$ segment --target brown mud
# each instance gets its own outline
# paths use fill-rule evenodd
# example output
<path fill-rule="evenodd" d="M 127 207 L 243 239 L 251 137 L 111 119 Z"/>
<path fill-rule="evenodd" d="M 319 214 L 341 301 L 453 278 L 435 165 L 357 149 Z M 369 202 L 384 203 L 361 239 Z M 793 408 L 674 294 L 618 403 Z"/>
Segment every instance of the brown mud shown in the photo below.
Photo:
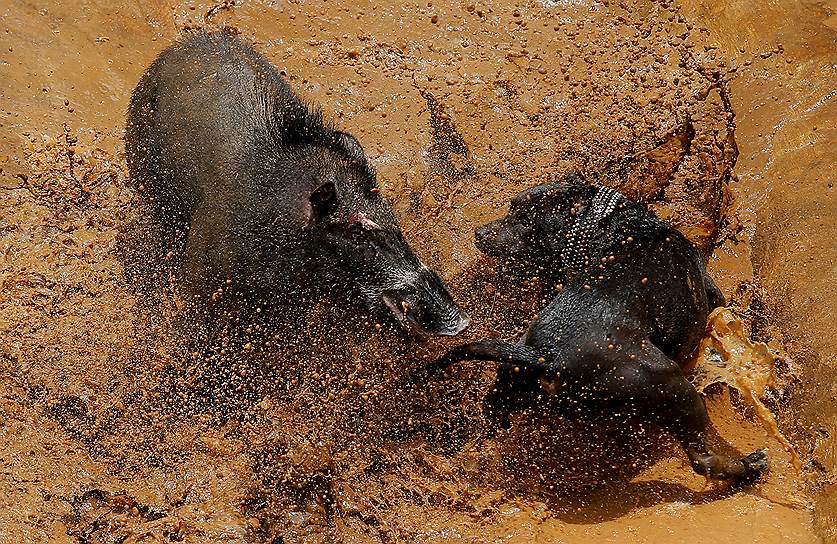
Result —
<path fill-rule="evenodd" d="M 442 1 L 407 3 L 296 1 L 152 2 L 12 2 L 0 6 L 0 543 L 35 542 L 802 542 L 837 542 L 837 352 L 832 318 L 837 315 L 834 175 L 836 14 L 834 2 L 587 0 L 511 2 Z M 709 267 L 750 339 L 786 353 L 789 362 L 761 398 L 803 461 L 800 473 L 737 388 L 716 383 L 705 391 L 720 450 L 743 453 L 767 447 L 772 469 L 761 484 L 742 490 L 708 482 L 691 472 L 682 450 L 654 430 L 601 428 L 524 416 L 490 442 L 480 440 L 480 400 L 492 382 L 492 370 L 469 362 L 420 392 L 400 386 L 399 376 L 440 353 L 447 344 L 409 345 L 371 323 L 349 323 L 328 305 L 301 310 L 311 329 L 288 333 L 281 346 L 252 344 L 226 367 L 180 353 L 168 330 L 170 312 L 149 314 L 124 279 L 120 258 L 121 234 L 135 218 L 135 196 L 127 183 L 122 138 L 127 99 L 145 67 L 183 29 L 233 27 L 285 72 L 293 88 L 362 142 L 415 250 L 446 277 L 475 322 L 464 338 L 517 336 L 542 302 L 536 282 L 510 286 L 471 244 L 474 227 L 500 215 L 510 195 L 577 169 L 648 204 L 711 255 Z"/>

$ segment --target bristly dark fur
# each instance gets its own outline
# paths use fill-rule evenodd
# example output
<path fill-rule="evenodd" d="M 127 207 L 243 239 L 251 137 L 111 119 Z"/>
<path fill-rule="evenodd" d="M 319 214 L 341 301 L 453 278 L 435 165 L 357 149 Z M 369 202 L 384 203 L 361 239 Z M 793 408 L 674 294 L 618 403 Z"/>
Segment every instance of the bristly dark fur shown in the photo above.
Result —
<path fill-rule="evenodd" d="M 284 116 L 280 113 L 283 107 L 287 111 L 287 105 L 274 104 L 272 113 L 267 119 L 271 122 L 267 127 L 277 147 L 291 147 L 313 145 L 321 145 L 341 156 L 350 164 L 365 171 L 365 177 L 371 184 L 375 184 L 375 171 L 368 162 L 363 150 L 358 145 L 349 145 L 345 133 L 337 130 L 332 121 L 325 119 L 321 107 L 299 101 L 290 112 L 286 111 Z"/>
<path fill-rule="evenodd" d="M 363 308 L 381 320 L 394 318 L 402 326 L 434 334 L 456 334 L 469 322 L 451 298 L 441 278 L 422 264 L 405 241 L 390 204 L 376 189 L 375 175 L 357 139 L 324 120 L 322 110 L 301 100 L 268 59 L 230 33 L 191 32 L 161 53 L 140 79 L 129 105 L 125 134 L 126 156 L 132 181 L 141 194 L 137 237 L 147 248 L 126 254 L 126 274 L 146 293 L 168 285 L 164 278 L 171 278 L 192 312 L 209 324 L 221 313 L 236 321 L 248 307 L 282 310 L 318 300 L 332 300 L 353 311 Z M 404 304 L 413 311 L 397 313 Z"/>
<path fill-rule="evenodd" d="M 375 171 L 368 162 L 363 150 L 351 136 L 347 138 L 347 134 L 336 129 L 333 121 L 325 119 L 322 108 L 314 104 L 301 100 L 293 94 L 279 71 L 250 45 L 240 40 L 235 34 L 228 31 L 211 34 L 202 30 L 184 34 L 178 43 L 183 45 L 190 41 L 192 45 L 202 45 L 201 42 L 207 46 L 234 49 L 250 62 L 255 73 L 260 75 L 266 90 L 281 90 L 285 92 L 267 92 L 262 96 L 274 98 L 272 104 L 264 104 L 267 124 L 266 128 L 271 137 L 273 145 L 277 148 L 301 147 L 311 145 L 320 145 L 338 154 L 350 164 L 362 171 L 370 189 L 375 187 Z"/>

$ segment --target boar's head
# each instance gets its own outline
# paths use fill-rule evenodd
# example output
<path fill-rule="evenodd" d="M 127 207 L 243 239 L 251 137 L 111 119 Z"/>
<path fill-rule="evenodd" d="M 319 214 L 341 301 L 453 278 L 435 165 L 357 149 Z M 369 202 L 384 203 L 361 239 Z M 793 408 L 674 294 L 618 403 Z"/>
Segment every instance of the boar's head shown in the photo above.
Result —
<path fill-rule="evenodd" d="M 470 320 L 452 298 L 440 276 L 422 263 L 410 248 L 401 231 L 390 204 L 381 195 L 376 185 L 374 173 L 367 163 L 362 149 L 355 138 L 343 132 L 333 132 L 333 145 L 322 149 L 321 167 L 313 169 L 316 180 L 304 206 L 304 225 L 313 254 L 308 260 L 317 267 L 318 276 L 331 283 L 330 288 L 359 295 L 367 308 L 376 315 L 391 316 L 406 330 L 419 336 L 441 335 L 454 336 L 469 326 Z"/>

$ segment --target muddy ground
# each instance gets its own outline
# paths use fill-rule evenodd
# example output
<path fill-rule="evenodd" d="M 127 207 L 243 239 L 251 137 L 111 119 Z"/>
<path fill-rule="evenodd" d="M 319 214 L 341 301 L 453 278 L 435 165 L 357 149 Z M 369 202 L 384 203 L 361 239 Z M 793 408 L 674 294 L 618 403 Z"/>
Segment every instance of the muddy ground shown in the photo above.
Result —
<path fill-rule="evenodd" d="M 832 318 L 837 315 L 835 222 L 835 3 L 827 2 L 544 0 L 532 2 L 441 1 L 405 3 L 295 1 L 153 2 L 12 2 L 0 8 L 0 542 L 762 542 L 837 542 L 837 351 Z M 398 376 L 442 352 L 447 344 L 409 345 L 387 328 L 346 321 L 335 307 L 301 308 L 308 331 L 280 334 L 282 350 L 260 345 L 223 368 L 180 352 L 169 331 L 173 309 L 150 311 L 124 279 L 121 257 L 126 228 L 135 219 L 136 199 L 128 183 L 122 146 L 124 117 L 130 92 L 153 57 L 185 29 L 234 28 L 284 71 L 293 88 L 362 142 L 415 250 L 443 274 L 475 322 L 464 338 L 498 335 L 514 339 L 539 306 L 538 284 L 509 285 L 471 244 L 474 227 L 503 213 L 504 203 L 519 190 L 577 169 L 646 203 L 705 250 L 713 274 L 750 337 L 788 355 L 781 379 L 764 398 L 803 460 L 799 473 L 734 388 L 709 387 L 706 398 L 721 446 L 743 452 L 767 447 L 772 470 L 760 484 L 739 491 L 693 475 L 683 453 L 663 435 L 523 419 L 491 441 L 480 441 L 480 399 L 492 381 L 491 369 L 470 362 L 421 393 L 398 387 Z"/>

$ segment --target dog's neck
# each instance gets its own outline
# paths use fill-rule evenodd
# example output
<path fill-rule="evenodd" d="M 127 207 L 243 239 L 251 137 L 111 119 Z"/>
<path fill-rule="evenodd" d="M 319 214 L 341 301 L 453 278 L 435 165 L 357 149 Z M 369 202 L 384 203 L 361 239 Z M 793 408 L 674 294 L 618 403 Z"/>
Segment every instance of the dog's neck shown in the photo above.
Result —
<path fill-rule="evenodd" d="M 599 187 L 582 213 L 576 214 L 575 219 L 565 234 L 566 242 L 561 249 L 559 254 L 566 274 L 571 277 L 585 269 L 591 264 L 590 243 L 601 232 L 600 225 L 607 218 L 626 201 L 625 197 L 613 189 L 606 187 Z"/>

